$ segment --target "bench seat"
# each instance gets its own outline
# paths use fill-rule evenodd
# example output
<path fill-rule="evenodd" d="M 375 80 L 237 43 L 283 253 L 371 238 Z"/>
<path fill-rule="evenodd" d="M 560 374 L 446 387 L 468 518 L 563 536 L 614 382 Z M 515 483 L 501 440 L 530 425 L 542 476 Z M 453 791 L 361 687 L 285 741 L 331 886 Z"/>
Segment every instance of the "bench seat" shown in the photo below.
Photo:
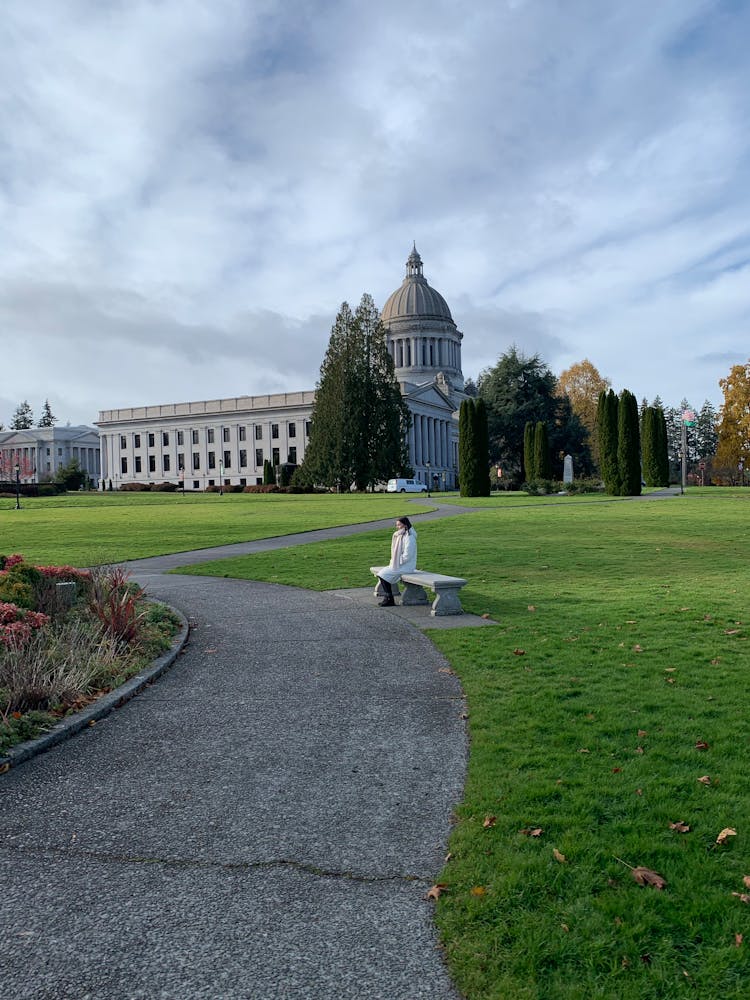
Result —
<path fill-rule="evenodd" d="M 402 575 L 400 583 L 404 584 L 404 592 L 401 599 L 401 605 L 425 605 L 430 603 L 424 588 L 434 591 L 435 597 L 432 603 L 430 614 L 435 616 L 459 615 L 464 613 L 459 598 L 459 591 L 468 582 L 464 579 L 421 570 L 416 570 Z M 384 596 L 379 582 L 375 592 L 377 596 Z M 382 567 L 370 567 L 373 574 L 377 576 Z M 393 593 L 398 596 L 399 591 L 397 585 L 392 585 Z"/>

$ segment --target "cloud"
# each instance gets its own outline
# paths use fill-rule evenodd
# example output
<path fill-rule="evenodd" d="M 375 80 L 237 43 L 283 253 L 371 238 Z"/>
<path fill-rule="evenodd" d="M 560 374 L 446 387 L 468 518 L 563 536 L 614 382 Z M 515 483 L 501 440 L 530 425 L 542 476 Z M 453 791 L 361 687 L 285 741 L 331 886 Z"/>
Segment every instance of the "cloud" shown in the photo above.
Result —
<path fill-rule="evenodd" d="M 0 67 L 0 219 L 4 237 L 0 289 L 4 365 L 0 369 L 0 404 L 49 396 L 61 418 L 84 423 L 109 406 L 314 387 L 332 322 L 342 299 L 354 304 L 368 290 L 380 306 L 400 282 L 413 239 L 423 256 L 427 280 L 445 296 L 463 333 L 464 375 L 474 377 L 513 342 L 557 371 L 587 356 L 616 384 L 651 397 L 719 400 L 718 379 L 747 342 L 750 225 L 747 39 L 750 11 L 744 4 L 688 0 L 606 6 L 586 0 L 561 4 L 481 0 L 462 10 L 446 0 L 378 4 L 172 0 L 65 0 L 61 3 L 9 1 L 0 24 L 4 58 Z"/>

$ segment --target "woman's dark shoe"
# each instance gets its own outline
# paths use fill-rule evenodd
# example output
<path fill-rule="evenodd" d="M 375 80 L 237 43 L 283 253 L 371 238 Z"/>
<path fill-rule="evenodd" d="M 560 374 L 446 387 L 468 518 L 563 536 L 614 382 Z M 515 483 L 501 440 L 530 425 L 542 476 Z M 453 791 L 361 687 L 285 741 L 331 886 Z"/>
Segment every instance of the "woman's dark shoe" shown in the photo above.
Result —
<path fill-rule="evenodd" d="M 393 596 L 387 597 L 380 601 L 378 606 L 381 607 L 395 606 L 395 602 Z"/>

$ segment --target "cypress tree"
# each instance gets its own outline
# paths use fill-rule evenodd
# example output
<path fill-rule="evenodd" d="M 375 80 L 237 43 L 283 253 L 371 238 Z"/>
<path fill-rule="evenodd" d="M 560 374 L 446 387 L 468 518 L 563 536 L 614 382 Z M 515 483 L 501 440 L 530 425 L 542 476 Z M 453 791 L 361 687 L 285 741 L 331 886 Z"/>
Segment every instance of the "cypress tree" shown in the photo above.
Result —
<path fill-rule="evenodd" d="M 524 427 L 523 450 L 523 457 L 525 481 L 530 483 L 538 478 L 535 466 L 534 436 L 535 432 L 535 424 L 531 421 L 527 421 Z"/>
<path fill-rule="evenodd" d="M 551 479 L 551 466 L 547 427 L 543 421 L 537 421 L 534 432 L 534 461 L 536 476 L 538 479 L 545 480 Z"/>
<path fill-rule="evenodd" d="M 266 458 L 263 464 L 263 485 L 274 485 L 276 482 L 275 471 L 270 460 Z"/>
<path fill-rule="evenodd" d="M 669 468 L 668 435 L 665 415 L 662 407 L 655 407 L 656 443 L 656 449 L 658 457 L 659 471 L 659 477 L 657 485 L 664 486 L 669 486 Z"/>
<path fill-rule="evenodd" d="M 474 417 L 474 399 L 465 399 L 461 404 L 459 411 L 459 468 L 460 496 L 475 496 L 474 490 L 476 485 L 477 473 L 476 425 Z"/>
<path fill-rule="evenodd" d="M 613 390 L 609 389 L 600 393 L 598 401 L 597 416 L 597 423 L 599 443 L 600 469 L 606 492 L 611 495 L 619 495 L 621 488 L 618 459 L 618 399 Z"/>
<path fill-rule="evenodd" d="M 641 494 L 641 474 L 638 405 L 635 396 L 628 390 L 623 390 L 620 396 L 618 411 L 618 444 L 617 453 L 620 482 L 620 496 L 637 496 Z"/>
<path fill-rule="evenodd" d="M 658 482 L 660 471 L 658 464 L 657 441 L 657 430 L 655 409 L 647 405 L 643 410 L 641 420 L 641 442 L 643 478 L 648 486 L 655 486 Z"/>
<path fill-rule="evenodd" d="M 476 479 L 474 496 L 490 496 L 491 486 L 489 471 L 489 439 L 487 410 L 483 399 L 478 398 L 474 400 L 474 430 L 476 461 Z"/>

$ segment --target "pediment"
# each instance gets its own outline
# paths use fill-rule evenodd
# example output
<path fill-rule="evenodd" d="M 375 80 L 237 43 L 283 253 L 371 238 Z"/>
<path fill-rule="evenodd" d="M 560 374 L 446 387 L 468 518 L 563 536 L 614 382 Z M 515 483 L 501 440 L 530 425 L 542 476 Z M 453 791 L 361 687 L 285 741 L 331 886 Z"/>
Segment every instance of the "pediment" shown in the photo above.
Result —
<path fill-rule="evenodd" d="M 418 404 L 436 407 L 454 412 L 456 408 L 455 404 L 449 395 L 437 383 L 434 379 L 427 382 L 415 385 L 410 384 L 403 396 L 409 405 Z"/>

